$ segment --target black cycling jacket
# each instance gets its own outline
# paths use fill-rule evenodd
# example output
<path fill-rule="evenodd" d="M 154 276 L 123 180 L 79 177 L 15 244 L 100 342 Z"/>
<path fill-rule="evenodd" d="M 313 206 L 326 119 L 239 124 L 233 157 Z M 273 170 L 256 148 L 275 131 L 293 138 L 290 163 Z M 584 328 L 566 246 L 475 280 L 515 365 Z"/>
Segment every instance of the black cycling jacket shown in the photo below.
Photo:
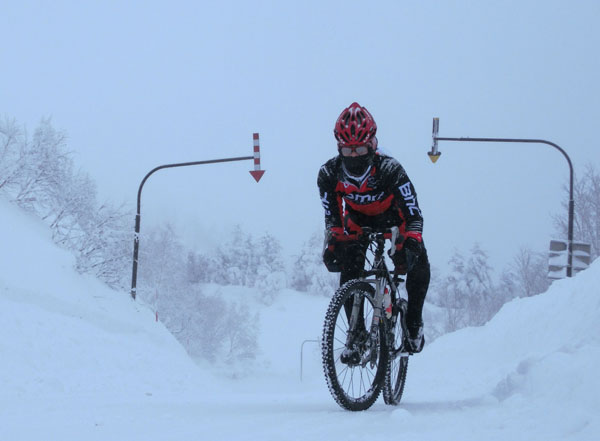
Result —
<path fill-rule="evenodd" d="M 377 228 L 399 227 L 401 232 L 409 232 L 422 233 L 423 219 L 414 187 L 400 163 L 393 158 L 382 154 L 375 154 L 373 163 L 361 177 L 355 177 L 346 172 L 339 155 L 326 162 L 320 169 L 317 181 L 323 206 L 325 211 L 326 229 L 343 228 L 346 233 L 360 231 L 360 227 L 367 226 Z"/>

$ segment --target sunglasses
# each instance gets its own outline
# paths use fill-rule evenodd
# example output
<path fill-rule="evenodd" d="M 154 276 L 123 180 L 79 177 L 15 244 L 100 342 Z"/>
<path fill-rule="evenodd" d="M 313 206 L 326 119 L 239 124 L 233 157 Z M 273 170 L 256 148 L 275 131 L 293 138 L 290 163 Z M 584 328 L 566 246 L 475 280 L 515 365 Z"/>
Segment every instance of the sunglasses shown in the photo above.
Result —
<path fill-rule="evenodd" d="M 349 156 L 353 153 L 356 153 L 356 155 L 360 156 L 364 155 L 368 153 L 368 147 L 365 145 L 362 145 L 358 146 L 348 146 L 340 147 L 340 151 L 343 156 Z"/>

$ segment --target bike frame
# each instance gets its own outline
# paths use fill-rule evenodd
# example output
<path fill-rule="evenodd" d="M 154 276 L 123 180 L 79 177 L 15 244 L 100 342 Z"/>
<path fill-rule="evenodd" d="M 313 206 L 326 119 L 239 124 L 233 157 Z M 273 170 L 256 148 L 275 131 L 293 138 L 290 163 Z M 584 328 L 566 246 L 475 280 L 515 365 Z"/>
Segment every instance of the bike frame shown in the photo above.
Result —
<path fill-rule="evenodd" d="M 374 260 L 371 269 L 364 272 L 361 280 L 375 286 L 375 293 L 373 309 L 373 315 L 370 330 L 370 342 L 369 346 L 371 349 L 363 358 L 362 363 L 363 367 L 370 360 L 373 364 L 377 358 L 377 342 L 379 330 L 379 324 L 382 319 L 383 304 L 383 300 L 386 284 L 389 284 L 391 291 L 391 300 L 393 305 L 396 301 L 396 296 L 399 296 L 398 290 L 398 286 L 389 271 L 384 257 L 385 245 L 385 240 L 391 237 L 393 245 L 398 231 L 392 231 L 392 233 L 374 232 L 367 232 L 363 240 L 368 241 L 369 245 L 365 248 L 365 254 L 369 249 L 373 247 Z M 350 319 L 349 328 L 354 331 L 358 320 L 362 299 L 355 296 Z M 386 333 L 389 332 L 390 326 L 389 320 L 397 319 L 397 310 L 391 319 L 384 319 Z M 405 330 L 404 316 L 402 314 L 402 326 Z M 389 354 L 395 358 L 399 353 Z"/>

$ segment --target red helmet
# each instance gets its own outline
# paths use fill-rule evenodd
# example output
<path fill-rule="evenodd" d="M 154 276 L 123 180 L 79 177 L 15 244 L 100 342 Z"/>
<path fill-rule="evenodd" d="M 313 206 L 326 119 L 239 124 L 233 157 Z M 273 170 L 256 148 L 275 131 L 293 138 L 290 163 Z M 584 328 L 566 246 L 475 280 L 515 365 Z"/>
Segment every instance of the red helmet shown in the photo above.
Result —
<path fill-rule="evenodd" d="M 377 126 L 372 116 L 365 108 L 354 102 L 347 108 L 342 111 L 336 122 L 334 129 L 334 134 L 338 142 L 338 146 L 349 146 L 360 145 L 368 143 L 376 134 Z"/>

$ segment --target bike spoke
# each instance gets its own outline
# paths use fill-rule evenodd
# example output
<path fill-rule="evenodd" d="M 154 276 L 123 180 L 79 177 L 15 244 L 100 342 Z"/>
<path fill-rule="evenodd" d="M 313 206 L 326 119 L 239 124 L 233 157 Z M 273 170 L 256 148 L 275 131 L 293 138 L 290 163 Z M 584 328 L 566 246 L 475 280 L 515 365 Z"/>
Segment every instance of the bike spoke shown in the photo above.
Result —
<path fill-rule="evenodd" d="M 346 330 L 347 329 L 349 328 L 349 324 L 346 318 L 344 313 L 341 313 L 338 317 L 342 320 L 338 321 L 336 325 L 339 326 L 344 326 Z"/>
<path fill-rule="evenodd" d="M 341 323 L 343 326 L 344 324 L 346 331 L 350 327 L 348 322 L 345 316 L 346 315 L 342 313 L 341 315 L 340 313 Z"/>
<path fill-rule="evenodd" d="M 360 372 L 360 385 L 359 392 L 362 397 L 363 393 L 363 389 L 365 393 L 366 391 L 366 389 L 364 385 L 363 372 L 364 369 L 361 369 Z"/>
<path fill-rule="evenodd" d="M 340 338 L 336 337 L 335 336 L 334 341 L 335 341 L 341 344 L 342 346 L 342 348 L 341 349 L 344 349 L 345 343 L 345 341 L 342 341 Z M 340 350 L 340 349 L 333 349 L 336 350 Z"/>
<path fill-rule="evenodd" d="M 348 366 L 345 366 L 341 373 L 343 373 L 343 377 L 341 382 L 342 386 L 342 388 L 345 383 L 346 379 L 346 378 L 349 372 L 349 370 Z"/>
<path fill-rule="evenodd" d="M 368 377 L 369 381 L 370 384 L 374 382 L 375 375 L 369 370 L 367 370 L 366 373 Z"/>
<path fill-rule="evenodd" d="M 336 326 L 336 330 L 339 330 L 344 336 L 347 335 L 348 331 L 348 327 L 342 328 L 339 324 L 337 325 Z M 336 331 L 336 335 L 338 334 Z"/>
<path fill-rule="evenodd" d="M 392 362 L 391 374 L 391 378 L 390 380 L 393 387 L 394 387 L 397 381 L 398 374 L 399 368 L 399 363 L 395 360 L 396 361 Z"/>

